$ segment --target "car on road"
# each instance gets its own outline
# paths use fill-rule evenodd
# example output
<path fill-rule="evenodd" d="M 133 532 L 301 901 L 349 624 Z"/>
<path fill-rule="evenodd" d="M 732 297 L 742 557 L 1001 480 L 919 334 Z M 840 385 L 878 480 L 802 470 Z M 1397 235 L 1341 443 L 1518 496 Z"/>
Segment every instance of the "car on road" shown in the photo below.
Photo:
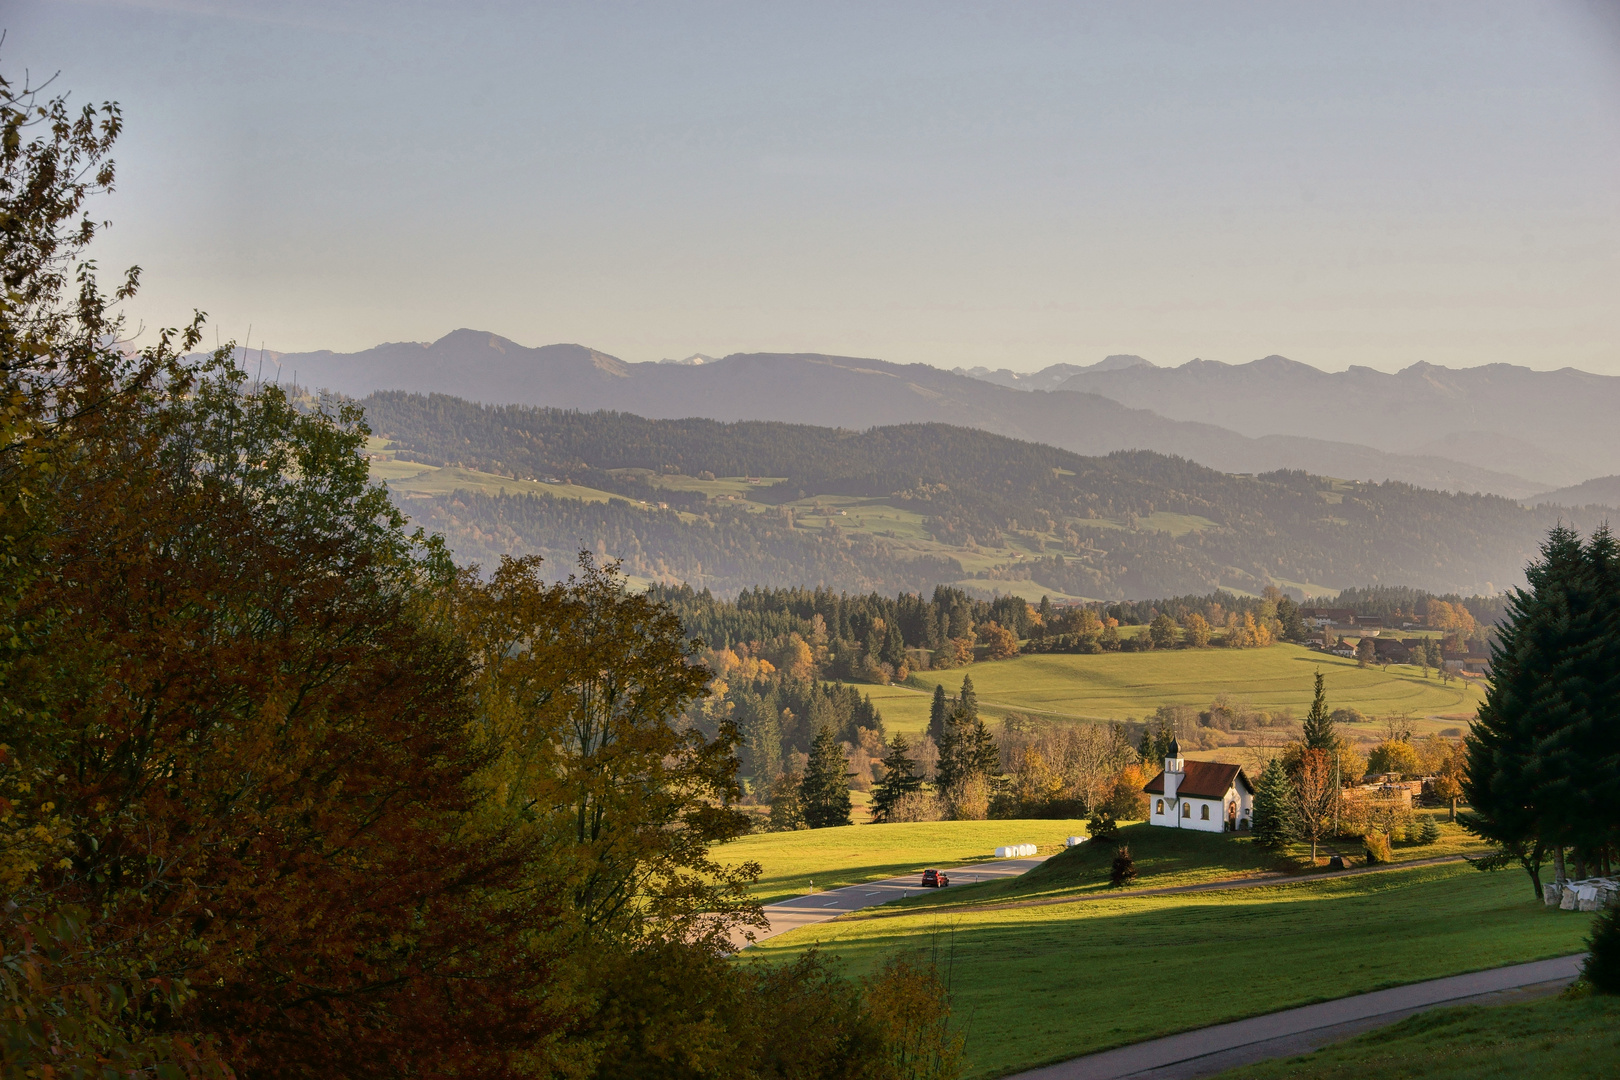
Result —
<path fill-rule="evenodd" d="M 928 869 L 923 872 L 921 881 L 922 887 L 947 887 L 950 882 L 947 874 L 935 869 Z"/>

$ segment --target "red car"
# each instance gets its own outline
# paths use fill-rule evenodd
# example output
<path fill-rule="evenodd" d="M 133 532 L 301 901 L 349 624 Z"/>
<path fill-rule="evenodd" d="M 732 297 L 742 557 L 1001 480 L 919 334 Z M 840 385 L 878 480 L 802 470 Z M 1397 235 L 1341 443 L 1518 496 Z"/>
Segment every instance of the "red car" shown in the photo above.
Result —
<path fill-rule="evenodd" d="M 950 882 L 947 874 L 934 869 L 928 869 L 923 872 L 921 881 L 922 887 L 947 887 Z"/>

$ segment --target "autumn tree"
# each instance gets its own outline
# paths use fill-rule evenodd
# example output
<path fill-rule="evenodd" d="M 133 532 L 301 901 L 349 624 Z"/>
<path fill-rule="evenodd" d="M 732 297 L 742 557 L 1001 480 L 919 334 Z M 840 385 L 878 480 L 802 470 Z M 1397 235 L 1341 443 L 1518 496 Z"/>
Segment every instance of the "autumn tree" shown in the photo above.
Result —
<path fill-rule="evenodd" d="M 978 626 L 977 632 L 980 643 L 986 646 L 986 657 L 989 661 L 1009 658 L 1018 654 L 1018 642 L 1014 633 L 993 621 Z"/>
<path fill-rule="evenodd" d="M 1298 773 L 1293 782 L 1289 809 L 1292 822 L 1299 835 L 1311 844 L 1311 860 L 1316 863 L 1319 839 L 1331 828 L 1340 797 L 1339 788 L 1331 756 L 1328 752 L 1320 749 L 1306 749 L 1301 757 Z"/>
<path fill-rule="evenodd" d="M 1202 615 L 1195 612 L 1188 615 L 1183 622 L 1183 627 L 1188 645 L 1195 648 L 1204 648 L 1209 645 L 1211 634 L 1211 628 L 1209 623 Z"/>
<path fill-rule="evenodd" d="M 1175 645 L 1177 636 L 1177 626 L 1175 621 L 1169 614 L 1161 613 L 1149 624 L 1148 637 L 1155 648 L 1170 648 Z"/>

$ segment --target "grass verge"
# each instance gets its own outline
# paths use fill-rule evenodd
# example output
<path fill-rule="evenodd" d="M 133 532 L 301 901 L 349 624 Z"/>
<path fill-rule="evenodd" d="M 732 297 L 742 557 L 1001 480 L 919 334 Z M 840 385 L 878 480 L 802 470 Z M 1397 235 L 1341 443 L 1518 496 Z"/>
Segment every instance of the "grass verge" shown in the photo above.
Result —
<path fill-rule="evenodd" d="M 1515 1080 L 1532 1076 L 1540 1080 L 1571 1080 L 1620 1075 L 1620 998 L 1562 996 L 1531 1002 L 1492 1006 L 1470 1006 L 1433 1010 L 1307 1055 L 1241 1067 L 1221 1073 L 1216 1080 L 1363 1080 L 1367 1077 L 1422 1078 L 1429 1080 Z"/>

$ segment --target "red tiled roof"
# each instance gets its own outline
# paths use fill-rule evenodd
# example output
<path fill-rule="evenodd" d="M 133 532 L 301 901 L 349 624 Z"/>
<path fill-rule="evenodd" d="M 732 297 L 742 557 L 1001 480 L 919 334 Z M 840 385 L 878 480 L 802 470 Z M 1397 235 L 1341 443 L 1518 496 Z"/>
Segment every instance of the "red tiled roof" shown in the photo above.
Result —
<path fill-rule="evenodd" d="M 1240 766 L 1233 764 L 1185 760 L 1183 777 L 1177 788 L 1177 795 L 1197 798 L 1220 799 L 1235 782 L 1239 782 L 1252 793 L 1254 789 Z M 1162 794 L 1164 790 L 1164 773 L 1162 771 L 1142 789 L 1148 794 Z"/>

